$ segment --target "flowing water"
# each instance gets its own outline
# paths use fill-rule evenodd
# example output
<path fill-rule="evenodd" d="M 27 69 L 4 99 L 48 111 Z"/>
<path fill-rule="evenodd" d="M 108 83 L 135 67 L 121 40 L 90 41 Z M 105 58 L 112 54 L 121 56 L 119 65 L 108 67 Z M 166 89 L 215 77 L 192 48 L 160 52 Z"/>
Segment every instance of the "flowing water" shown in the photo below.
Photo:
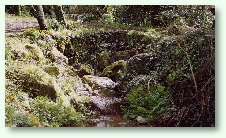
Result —
<path fill-rule="evenodd" d="M 100 114 L 96 116 L 92 116 L 87 119 L 86 124 L 87 127 L 144 127 L 148 125 L 142 125 L 137 123 L 137 121 L 129 119 L 123 117 L 123 114 L 121 109 L 122 99 L 119 95 L 119 92 L 116 92 L 113 90 L 116 85 L 117 84 L 110 79 L 106 77 L 101 77 L 89 75 L 84 75 L 83 79 L 89 80 L 89 85 L 92 86 L 96 86 L 91 88 L 93 88 L 93 92 L 92 96 L 89 97 L 91 102 L 92 110 L 100 112 L 98 113 Z"/>

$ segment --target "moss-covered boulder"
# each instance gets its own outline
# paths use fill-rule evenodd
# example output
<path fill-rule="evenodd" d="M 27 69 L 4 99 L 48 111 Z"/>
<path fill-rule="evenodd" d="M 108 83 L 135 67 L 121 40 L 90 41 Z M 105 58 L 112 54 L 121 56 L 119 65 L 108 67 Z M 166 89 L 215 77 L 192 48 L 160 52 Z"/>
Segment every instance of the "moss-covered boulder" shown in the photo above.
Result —
<path fill-rule="evenodd" d="M 148 123 L 147 119 L 142 117 L 143 116 L 138 116 L 136 119 L 136 121 L 140 124 L 144 124 Z"/>
<path fill-rule="evenodd" d="M 89 75 L 84 75 L 82 79 L 83 79 L 84 82 L 89 84 L 94 90 L 98 90 L 103 88 L 114 89 L 116 87 L 117 83 L 113 82 L 110 78 L 105 77 L 101 77 Z"/>
<path fill-rule="evenodd" d="M 119 79 L 121 75 L 125 72 L 125 67 L 127 63 L 127 62 L 123 60 L 118 60 L 120 61 L 117 61 L 110 65 L 105 68 L 102 73 L 102 76 L 105 76 L 110 78 L 114 80 L 115 80 Z"/>
<path fill-rule="evenodd" d="M 36 97 L 37 96 L 47 96 L 52 99 L 55 100 L 57 96 L 57 94 L 60 90 L 60 89 L 54 78 L 50 76 L 50 75 L 45 72 L 44 71 L 44 70 L 39 67 L 31 65 L 26 65 L 21 71 L 22 76 L 20 77 L 24 78 L 23 81 L 23 82 L 25 89 L 30 89 L 31 94 Z"/>
<path fill-rule="evenodd" d="M 98 61 L 98 70 L 102 71 L 103 69 L 109 65 L 110 59 L 110 58 L 107 52 L 103 51 L 102 51 L 99 56 Z"/>
<path fill-rule="evenodd" d="M 78 70 L 77 69 L 76 73 L 81 79 L 84 75 L 88 75 L 93 74 L 94 71 L 90 66 L 82 64 Z"/>
<path fill-rule="evenodd" d="M 8 79 L 15 83 L 15 84 L 19 84 L 22 87 L 23 91 L 29 94 L 29 96 L 33 98 L 39 96 L 47 96 L 53 100 L 55 100 L 57 96 L 57 93 L 61 92 L 60 91 L 60 89 L 54 78 L 52 77 L 41 68 L 37 66 L 28 64 L 29 65 L 22 65 L 18 66 L 18 64 L 12 64 L 11 66 L 6 68 L 6 79 Z M 11 72 L 13 72 L 14 73 L 10 75 Z"/>
<path fill-rule="evenodd" d="M 36 44 L 22 43 L 19 42 L 18 44 L 11 45 L 12 50 L 13 50 L 15 55 L 18 55 L 18 57 L 23 58 L 27 58 L 39 61 L 42 59 L 44 59 L 44 56 L 42 51 Z"/>
<path fill-rule="evenodd" d="M 59 69 L 57 66 L 46 66 L 42 68 L 44 69 L 43 70 L 47 73 L 53 76 L 56 76 L 60 74 Z"/>
<path fill-rule="evenodd" d="M 67 57 L 62 54 L 64 53 L 61 53 L 61 52 L 56 49 L 58 48 L 53 47 L 52 50 L 47 53 L 47 55 L 51 62 L 55 62 L 61 64 L 68 64 L 68 58 Z"/>

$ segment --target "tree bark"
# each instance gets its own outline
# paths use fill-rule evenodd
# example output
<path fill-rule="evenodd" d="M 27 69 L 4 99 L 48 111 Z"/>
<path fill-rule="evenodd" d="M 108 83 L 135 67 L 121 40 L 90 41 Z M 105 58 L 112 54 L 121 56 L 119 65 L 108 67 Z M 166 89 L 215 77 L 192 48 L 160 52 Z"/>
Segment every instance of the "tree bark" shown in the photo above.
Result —
<path fill-rule="evenodd" d="M 40 30 L 47 30 L 45 18 L 42 6 L 40 5 L 36 5 L 32 6 L 32 7 L 34 14 L 34 15 L 37 19 L 39 24 Z"/>
<path fill-rule="evenodd" d="M 19 5 L 15 5 L 15 15 L 17 16 L 21 16 L 21 6 Z"/>
<path fill-rule="evenodd" d="M 53 5 L 54 10 L 56 17 L 57 20 L 60 24 L 65 25 L 66 24 L 65 21 L 64 14 L 62 8 L 62 6 L 57 5 Z"/>

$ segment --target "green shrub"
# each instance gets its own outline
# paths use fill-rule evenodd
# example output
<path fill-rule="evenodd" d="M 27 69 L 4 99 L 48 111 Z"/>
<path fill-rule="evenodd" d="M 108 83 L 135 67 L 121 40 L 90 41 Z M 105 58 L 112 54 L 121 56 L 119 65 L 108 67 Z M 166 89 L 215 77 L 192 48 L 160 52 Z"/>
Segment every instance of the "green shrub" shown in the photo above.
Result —
<path fill-rule="evenodd" d="M 165 91 L 164 87 L 159 84 L 157 85 L 150 83 L 148 87 L 144 85 L 136 86 L 138 87 L 133 87 L 131 93 L 130 93 L 125 97 L 125 101 L 126 101 L 128 105 L 123 107 L 124 112 L 126 117 L 133 118 L 137 118 L 135 117 L 142 116 L 143 118 L 147 118 L 148 121 L 159 119 L 167 112 L 171 104 L 170 103 L 170 95 Z"/>
<path fill-rule="evenodd" d="M 160 12 L 161 6 L 157 5 L 150 5 L 152 6 L 144 5 L 122 5 L 120 6 L 115 6 L 115 8 L 113 12 L 114 20 L 117 22 L 128 25 L 137 26 L 158 26 L 159 22 L 160 21 L 156 21 L 156 15 Z"/>
<path fill-rule="evenodd" d="M 6 78 L 6 82 L 5 86 L 6 90 L 5 97 L 5 126 L 8 127 L 32 127 L 37 126 L 35 127 L 41 126 L 41 124 L 34 115 L 29 112 L 31 108 L 30 107 L 30 101 L 31 103 L 33 99 L 29 97 L 27 93 L 23 92 L 21 86 L 18 86 L 16 85 L 11 81 L 7 79 Z"/>
<path fill-rule="evenodd" d="M 47 19 L 47 23 L 45 24 L 47 24 L 47 28 L 50 29 L 52 29 L 56 31 L 61 31 L 65 29 L 65 26 L 60 23 L 55 19 Z"/>
<path fill-rule="evenodd" d="M 5 105 L 5 126 L 8 127 L 34 127 L 34 126 L 38 127 L 39 125 L 35 120 L 34 122 L 34 118 L 24 111 L 19 109 L 17 105 L 16 104 L 11 102 L 12 101 L 8 101 L 8 99 L 6 99 L 7 103 Z"/>
<path fill-rule="evenodd" d="M 89 21 L 87 22 L 93 21 L 97 21 L 101 18 L 102 14 L 103 14 L 107 11 L 107 7 L 106 9 L 105 5 L 79 5 L 75 6 L 72 10 L 72 13 L 74 13 L 82 15 L 82 19 L 80 20 L 85 21 Z"/>
<path fill-rule="evenodd" d="M 184 21 L 185 24 L 191 27 L 193 27 L 205 29 L 211 29 L 212 26 L 214 22 L 214 13 L 210 10 L 215 8 L 214 7 L 213 5 L 187 5 L 183 6 L 179 5 L 181 6 L 162 6 L 162 10 L 159 14 L 158 18 L 162 21 L 163 24 L 167 26 L 173 23 L 174 24 L 180 24 L 181 21 Z"/>
<path fill-rule="evenodd" d="M 70 127 L 81 126 L 84 119 L 84 118 L 81 114 L 76 112 L 72 109 L 69 107 L 67 107 L 63 106 L 61 102 L 57 101 L 56 103 L 52 101 L 46 97 L 38 97 L 34 99 L 34 100 L 31 104 L 31 109 L 33 114 L 38 117 L 41 122 L 46 126 L 61 127 Z"/>

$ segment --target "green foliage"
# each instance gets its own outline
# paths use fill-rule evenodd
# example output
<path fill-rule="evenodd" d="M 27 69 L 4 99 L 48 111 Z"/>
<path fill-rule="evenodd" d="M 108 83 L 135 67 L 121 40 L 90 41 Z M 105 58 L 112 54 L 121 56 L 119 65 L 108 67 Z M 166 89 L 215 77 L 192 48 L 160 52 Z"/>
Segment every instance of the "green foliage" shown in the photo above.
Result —
<path fill-rule="evenodd" d="M 102 14 L 104 14 L 107 10 L 104 5 L 78 5 L 73 8 L 75 9 L 72 9 L 72 13 L 81 14 L 82 14 L 82 16 L 81 20 L 85 22 L 88 21 L 88 22 L 93 21 L 97 21 L 101 18 Z"/>
<path fill-rule="evenodd" d="M 53 99 L 57 98 L 56 97 L 57 91 L 57 85 L 54 79 L 49 75 L 43 71 L 40 67 L 32 65 L 20 65 L 20 63 L 16 62 L 10 62 L 6 67 L 6 78 L 11 80 L 12 81 L 16 84 L 20 84 L 19 88 L 20 87 L 22 87 L 24 91 L 28 93 L 30 97 L 35 97 L 39 95 L 47 95 Z"/>
<path fill-rule="evenodd" d="M 110 58 L 108 53 L 104 51 L 102 51 L 99 56 L 98 63 L 98 69 L 101 70 L 102 70 L 109 65 L 110 61 Z"/>
<path fill-rule="evenodd" d="M 106 76 L 112 79 L 113 80 L 118 80 L 122 75 L 125 71 L 125 67 L 127 62 L 123 60 L 118 60 L 120 61 L 117 61 L 110 65 L 105 68 L 102 73 L 102 76 Z"/>
<path fill-rule="evenodd" d="M 32 13 L 30 11 L 30 6 L 28 5 L 20 5 L 20 16 L 17 16 L 19 18 L 24 18 L 22 17 L 31 18 L 32 17 Z M 15 10 L 16 6 L 15 8 L 16 5 L 6 5 L 5 9 L 6 13 L 6 14 L 11 15 L 16 13 L 16 8 Z M 14 16 L 15 18 L 15 15 L 13 15 Z M 10 17 L 9 15 L 8 17 Z"/>
<path fill-rule="evenodd" d="M 47 23 L 46 24 L 48 29 L 52 29 L 58 31 L 56 30 L 61 31 L 65 29 L 65 25 L 60 23 L 55 19 L 47 19 Z"/>
<path fill-rule="evenodd" d="M 20 110 L 16 104 L 11 102 L 10 100 L 9 102 L 7 98 L 6 100 L 7 102 L 5 108 L 5 126 L 8 127 L 29 127 L 38 126 L 38 123 L 35 122 L 31 116 L 29 116 L 29 114 L 25 112 Z"/>
<path fill-rule="evenodd" d="M 162 24 L 163 24 L 166 26 L 168 26 L 172 24 L 176 24 L 178 25 L 182 23 L 188 26 L 198 28 L 206 29 L 210 29 L 212 26 L 214 22 L 214 19 L 215 13 L 211 11 L 214 9 L 214 6 L 210 5 L 205 5 L 207 6 L 201 5 L 190 5 L 186 6 L 162 6 L 162 10 L 161 13 L 159 13 L 158 19 L 161 20 Z"/>
<path fill-rule="evenodd" d="M 104 24 L 108 24 L 109 25 L 113 24 L 113 17 L 109 14 L 105 14 L 101 16 L 103 17 L 98 21 Z"/>
<path fill-rule="evenodd" d="M 72 126 L 73 127 L 82 125 L 82 120 L 84 119 L 82 115 L 76 112 L 69 107 L 67 107 L 63 106 L 61 102 L 57 101 L 56 103 L 52 101 L 46 97 L 37 97 L 31 104 L 31 109 L 33 114 L 38 117 L 41 122 L 46 126 L 59 127 L 68 127 Z"/>
<path fill-rule="evenodd" d="M 137 6 L 133 5 L 131 6 L 127 5 L 124 5 L 120 6 L 115 6 L 114 13 L 113 11 L 114 20 L 117 22 L 124 24 L 135 26 L 141 26 L 150 24 L 149 21 L 150 21 L 148 17 L 150 16 L 151 12 L 151 6 Z"/>
<path fill-rule="evenodd" d="M 43 38 L 44 32 L 38 30 L 34 28 L 30 28 L 32 29 L 26 29 L 28 30 L 24 31 L 23 35 L 27 38 L 31 40 L 32 42 L 36 42 L 41 39 L 45 39 Z"/>
<path fill-rule="evenodd" d="M 5 60 L 7 60 L 12 57 L 11 52 L 12 48 L 11 50 L 11 47 L 7 46 L 5 48 Z"/>
<path fill-rule="evenodd" d="M 27 5 L 21 5 L 21 16 L 26 17 L 32 17 L 32 12 L 31 14 L 30 7 Z"/>
<path fill-rule="evenodd" d="M 164 26 L 166 27 L 171 25 L 172 24 L 177 24 L 181 22 L 183 22 L 187 25 L 191 27 L 203 28 L 204 29 L 211 28 L 214 22 L 214 17 L 215 11 L 213 10 L 214 6 L 210 5 L 206 6 L 188 5 L 190 6 L 166 6 L 154 5 L 150 6 L 144 5 L 146 6 L 140 5 L 142 6 L 132 5 L 124 5 L 120 6 L 112 6 L 114 7 L 112 11 L 113 11 L 114 20 L 117 22 L 124 24 L 136 26 Z"/>
<path fill-rule="evenodd" d="M 46 126 L 56 127 L 83 126 L 83 123 L 84 117 L 81 113 L 77 112 L 72 108 L 68 106 L 63 105 L 62 101 L 58 99 L 56 102 L 51 101 L 48 97 L 39 96 L 34 99 L 31 98 L 27 93 L 23 92 L 21 88 L 12 83 L 12 81 L 7 80 L 6 85 L 6 87 L 7 93 L 9 90 L 10 94 L 6 93 L 6 103 L 5 101 L 6 107 L 5 106 L 6 112 L 6 126 L 13 127 L 26 127 L 43 126 L 48 127 Z"/>
<path fill-rule="evenodd" d="M 10 127 L 31 127 L 36 126 L 36 127 L 40 126 L 40 123 L 34 115 L 29 112 L 30 108 L 30 104 L 29 104 L 32 100 L 27 93 L 23 92 L 21 86 L 19 86 L 13 83 L 14 82 L 7 79 L 6 78 L 6 82 L 5 86 L 6 90 L 5 97 L 5 126 Z"/>
<path fill-rule="evenodd" d="M 124 106 L 123 109 L 126 117 L 135 118 L 139 116 L 141 116 L 148 119 L 148 121 L 152 121 L 154 119 L 160 119 L 167 111 L 170 106 L 170 102 L 169 101 L 170 95 L 165 91 L 163 86 L 159 84 L 158 85 L 150 83 L 147 89 L 145 85 L 141 85 L 137 87 L 133 87 L 131 93 L 128 94 L 125 98 L 126 102 L 128 102 L 128 105 Z"/>

